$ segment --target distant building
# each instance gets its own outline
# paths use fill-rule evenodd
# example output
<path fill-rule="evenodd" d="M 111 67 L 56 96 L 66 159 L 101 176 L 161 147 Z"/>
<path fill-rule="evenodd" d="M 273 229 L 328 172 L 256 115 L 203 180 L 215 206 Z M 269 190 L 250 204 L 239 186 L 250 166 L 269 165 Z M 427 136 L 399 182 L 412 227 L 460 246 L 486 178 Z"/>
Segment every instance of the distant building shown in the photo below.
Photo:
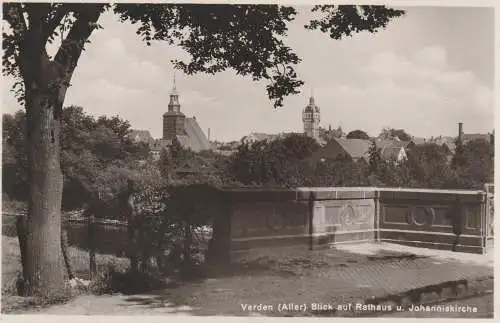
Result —
<path fill-rule="evenodd" d="M 125 136 L 128 138 L 133 142 L 138 143 L 140 142 L 145 144 L 150 145 L 154 142 L 154 140 L 149 131 L 145 130 L 137 130 L 133 129 L 129 131 L 129 133 Z"/>
<path fill-rule="evenodd" d="M 313 138 L 320 142 L 319 121 L 320 123 L 320 111 L 319 107 L 315 103 L 314 96 L 311 96 L 308 105 L 304 109 L 302 114 L 302 118 L 304 129 L 304 133 L 308 136 Z"/>
<path fill-rule="evenodd" d="M 179 95 L 176 88 L 175 78 L 173 88 L 170 94 L 170 100 L 168 106 L 168 111 L 163 116 L 163 135 L 161 139 L 155 140 L 151 145 L 151 153 L 154 159 L 159 158 L 161 150 L 170 146 L 174 138 L 177 139 L 183 148 L 198 152 L 205 150 L 213 150 L 213 147 L 206 136 L 201 129 L 195 117 L 190 118 L 185 116 L 181 111 L 181 106 L 179 100 Z"/>
<path fill-rule="evenodd" d="M 372 140 L 358 139 L 334 138 L 317 151 L 312 154 L 310 161 L 314 163 L 318 161 L 330 159 L 335 159 L 340 156 L 349 158 L 355 162 L 369 162 L 370 158 L 369 150 L 372 144 Z M 388 161 L 393 160 L 400 162 L 407 159 L 406 147 L 407 143 L 402 141 L 394 140 L 376 140 L 375 143 L 380 152 L 381 158 Z"/>
<path fill-rule="evenodd" d="M 354 139 L 338 138 L 334 138 L 317 151 L 313 153 L 309 160 L 314 163 L 324 160 L 331 159 L 335 159 L 341 156 L 350 158 L 355 162 L 363 160 L 367 162 L 369 161 L 369 155 L 368 151 L 372 141 L 361 139 Z"/>
<path fill-rule="evenodd" d="M 168 106 L 168 110 L 163 116 L 163 138 L 164 142 L 171 142 L 174 137 L 176 137 L 184 148 L 192 150 L 196 152 L 213 148 L 208 139 L 201 129 L 197 122 L 196 117 L 188 118 L 180 111 L 179 95 L 176 89 L 175 78 L 174 80 L 174 85 L 170 95 L 170 101 Z"/>
<path fill-rule="evenodd" d="M 379 140 L 375 142 L 378 149 L 379 147 L 382 159 L 387 160 L 394 160 L 400 162 L 407 159 L 406 146 L 407 148 L 408 143 L 403 141 L 397 140 Z"/>
<path fill-rule="evenodd" d="M 245 144 L 250 144 L 259 141 L 265 141 L 269 142 L 274 140 L 278 138 L 280 136 L 276 134 L 271 134 L 259 133 L 253 132 L 248 135 L 243 137 L 240 141 Z"/>
<path fill-rule="evenodd" d="M 211 143 L 213 147 L 214 152 L 224 156 L 229 156 L 237 152 L 238 151 L 238 147 L 241 145 L 241 141 L 233 141 L 224 143 L 220 142 L 215 142 Z"/>

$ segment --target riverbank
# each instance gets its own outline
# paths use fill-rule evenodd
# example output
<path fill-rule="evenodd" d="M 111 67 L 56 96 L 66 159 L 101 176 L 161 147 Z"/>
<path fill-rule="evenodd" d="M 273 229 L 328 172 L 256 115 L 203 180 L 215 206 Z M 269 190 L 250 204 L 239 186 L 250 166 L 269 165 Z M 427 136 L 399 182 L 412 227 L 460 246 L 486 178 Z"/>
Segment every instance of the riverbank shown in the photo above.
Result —
<path fill-rule="evenodd" d="M 22 271 L 18 239 L 13 237 L 2 236 L 2 313 L 6 313 L 15 312 L 35 306 L 37 302 L 31 298 L 17 296 L 16 285 L 17 277 Z M 89 252 L 74 247 L 70 247 L 68 251 L 72 266 L 75 273 L 76 277 L 83 279 L 89 279 Z M 129 265 L 129 259 L 109 255 L 97 254 L 96 259 L 98 273 L 107 270 L 108 266 L 114 266 L 115 268 L 125 270 Z"/>

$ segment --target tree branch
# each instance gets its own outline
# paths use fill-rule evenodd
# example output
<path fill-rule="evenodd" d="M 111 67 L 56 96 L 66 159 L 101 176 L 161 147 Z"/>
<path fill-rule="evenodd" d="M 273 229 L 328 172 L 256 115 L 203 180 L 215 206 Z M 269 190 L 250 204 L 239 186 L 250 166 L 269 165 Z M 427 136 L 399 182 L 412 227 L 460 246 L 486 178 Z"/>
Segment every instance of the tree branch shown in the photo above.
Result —
<path fill-rule="evenodd" d="M 47 22 L 44 29 L 44 43 L 46 43 L 51 36 L 55 31 L 56 29 L 60 24 L 63 18 L 69 13 L 71 9 L 71 5 L 69 4 L 59 4 L 58 6 L 54 5 L 52 9 L 53 12 L 52 17 L 47 17 Z"/>
<path fill-rule="evenodd" d="M 68 34 L 62 43 L 50 65 L 51 65 L 53 74 L 49 90 L 55 94 L 52 97 L 55 109 L 55 117 L 59 118 L 62 111 L 62 107 L 67 89 L 73 73 L 85 45 L 93 30 L 97 28 L 97 22 L 103 9 L 107 5 L 103 4 L 79 4 L 72 7 L 76 20 L 73 24 Z"/>
<path fill-rule="evenodd" d="M 18 42 L 21 42 L 24 36 L 27 31 L 27 26 L 23 16 L 23 11 L 22 7 L 20 3 L 4 3 L 4 17 L 9 24 Z"/>
<path fill-rule="evenodd" d="M 39 24 L 43 23 L 45 17 L 47 17 L 49 12 L 50 12 L 50 3 L 26 3 L 25 6 L 25 10 L 28 14 L 28 21 L 30 30 L 32 30 L 36 28 L 35 26 L 39 25 Z"/>
<path fill-rule="evenodd" d="M 23 9 L 21 3 L 4 3 L 3 7 L 4 11 L 4 18 L 10 26 L 13 33 L 14 37 L 8 37 L 4 32 L 3 38 L 4 37 L 3 43 L 4 50 L 8 50 L 13 57 L 17 65 L 18 70 L 23 78 L 26 74 L 26 65 L 24 62 L 23 57 L 20 56 L 21 51 L 20 50 L 23 44 L 28 29 L 25 21 L 23 15 Z M 13 46 L 10 50 L 6 47 L 11 47 L 9 46 Z M 9 42 L 13 42 L 10 45 Z M 9 40 L 5 39 L 9 38 Z"/>
<path fill-rule="evenodd" d="M 79 16 L 74 23 L 65 39 L 63 41 L 53 60 L 71 75 L 83 50 L 84 45 L 90 36 L 93 30 L 97 28 L 97 21 L 99 18 L 104 5 L 100 4 L 92 5 L 88 4 L 78 6 L 80 10 L 75 11 L 75 16 Z"/>

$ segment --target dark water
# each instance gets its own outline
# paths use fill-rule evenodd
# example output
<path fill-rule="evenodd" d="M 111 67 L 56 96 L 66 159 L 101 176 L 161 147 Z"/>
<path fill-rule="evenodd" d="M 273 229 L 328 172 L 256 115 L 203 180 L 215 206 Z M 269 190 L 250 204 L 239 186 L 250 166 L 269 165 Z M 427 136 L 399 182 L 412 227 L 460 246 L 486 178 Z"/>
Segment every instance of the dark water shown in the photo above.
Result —
<path fill-rule="evenodd" d="M 127 234 L 126 227 L 106 224 L 98 224 L 95 229 L 96 253 L 116 255 L 118 256 L 124 255 L 127 241 Z M 87 225 L 83 223 L 79 223 L 71 222 L 67 227 L 69 244 L 81 249 L 88 250 L 88 237 Z M 4 216 L 2 218 L 2 234 L 11 237 L 17 237 L 15 224 L 16 216 Z"/>
<path fill-rule="evenodd" d="M 125 253 L 127 241 L 127 234 L 126 227 L 122 226 L 106 225 L 96 225 L 94 233 L 96 245 L 96 253 L 109 254 L 120 256 L 124 255 Z M 86 250 L 88 250 L 88 225 L 81 223 L 70 223 L 67 228 L 69 244 L 76 247 Z"/>

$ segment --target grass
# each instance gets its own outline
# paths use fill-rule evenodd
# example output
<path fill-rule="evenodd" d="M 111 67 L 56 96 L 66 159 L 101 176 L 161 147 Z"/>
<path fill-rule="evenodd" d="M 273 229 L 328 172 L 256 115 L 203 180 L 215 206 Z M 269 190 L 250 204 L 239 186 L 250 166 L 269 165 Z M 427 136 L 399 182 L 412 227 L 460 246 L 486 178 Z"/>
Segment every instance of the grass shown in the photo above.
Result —
<path fill-rule="evenodd" d="M 51 300 L 47 299 L 37 299 L 17 296 L 16 285 L 16 281 L 22 270 L 20 257 L 19 244 L 17 238 L 12 237 L 2 236 L 2 312 L 7 313 L 29 307 L 40 307 L 60 302 L 66 301 L 66 299 Z M 89 279 L 89 252 L 73 247 L 68 249 L 72 266 L 76 277 L 84 279 Z M 107 271 L 111 264 L 116 270 L 125 271 L 129 265 L 128 259 L 109 255 L 96 254 L 96 258 L 98 274 L 102 274 Z"/>

